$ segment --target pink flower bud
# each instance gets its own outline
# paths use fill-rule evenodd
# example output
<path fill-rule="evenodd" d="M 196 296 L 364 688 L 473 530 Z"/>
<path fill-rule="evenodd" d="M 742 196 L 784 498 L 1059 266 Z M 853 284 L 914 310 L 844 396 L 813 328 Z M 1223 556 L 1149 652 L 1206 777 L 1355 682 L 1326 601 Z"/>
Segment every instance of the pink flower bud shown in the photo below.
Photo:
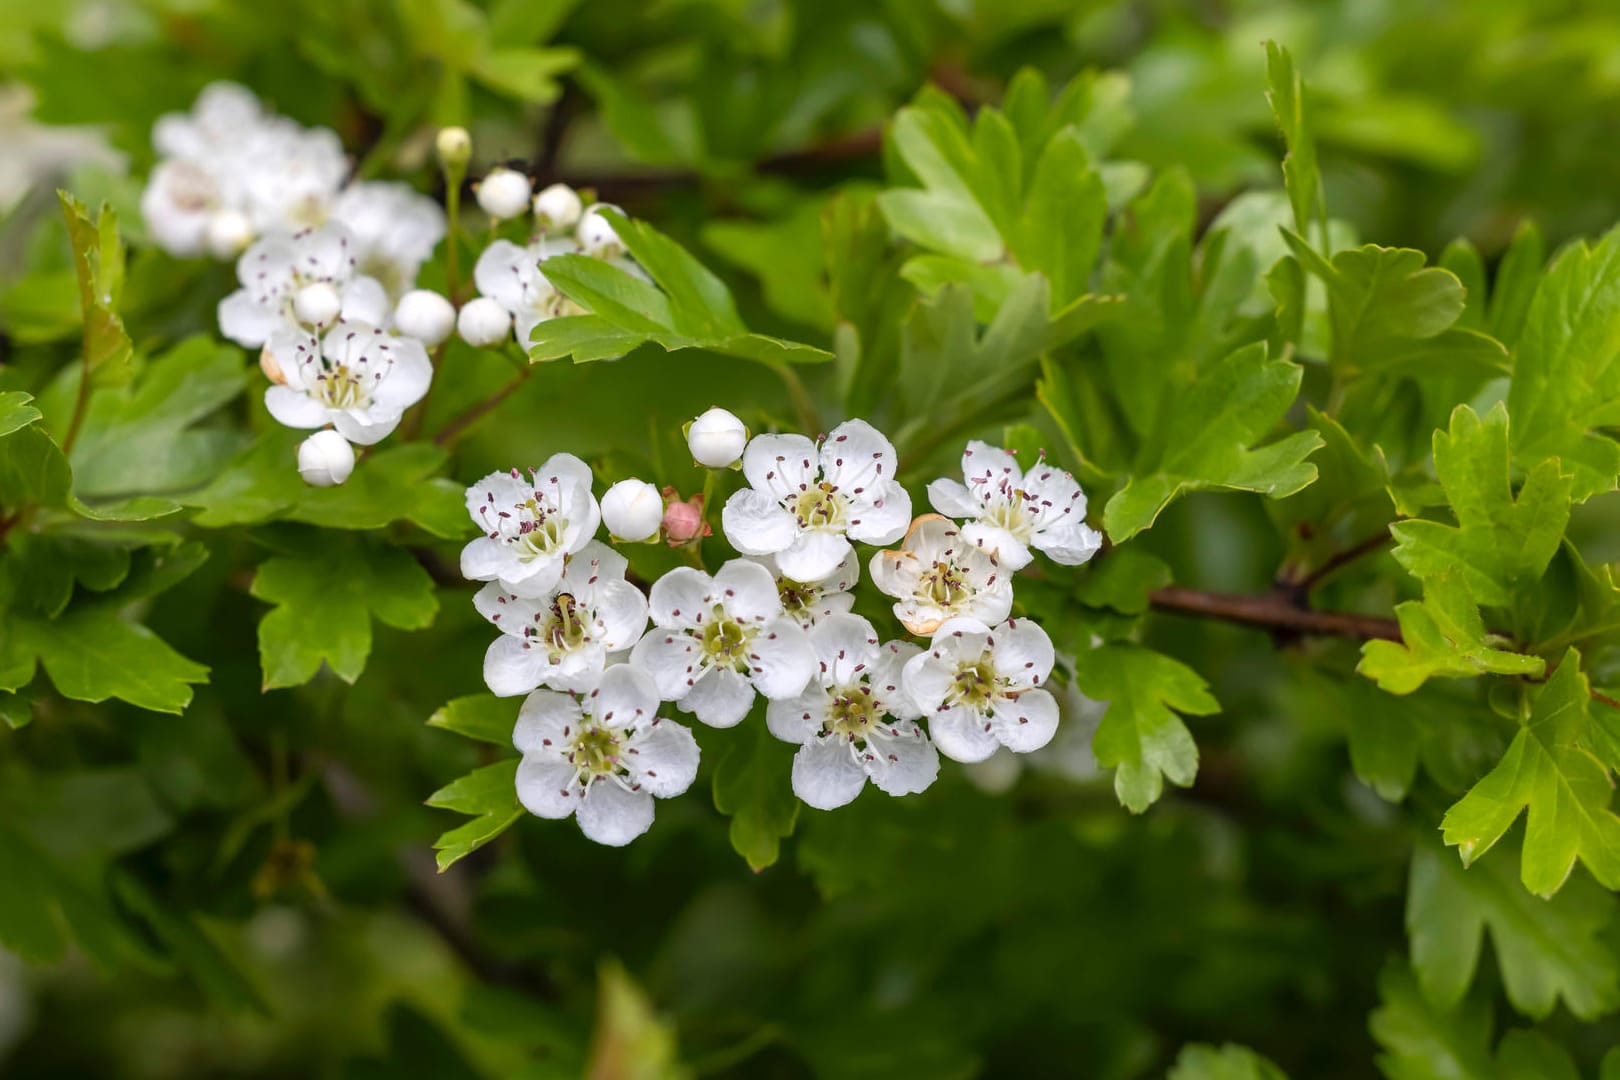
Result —
<path fill-rule="evenodd" d="M 662 525 L 663 531 L 669 546 L 675 547 L 712 534 L 712 530 L 703 519 L 704 497 L 700 493 L 684 501 L 680 500 L 678 493 L 674 487 L 666 487 L 662 490 L 666 505 Z"/>

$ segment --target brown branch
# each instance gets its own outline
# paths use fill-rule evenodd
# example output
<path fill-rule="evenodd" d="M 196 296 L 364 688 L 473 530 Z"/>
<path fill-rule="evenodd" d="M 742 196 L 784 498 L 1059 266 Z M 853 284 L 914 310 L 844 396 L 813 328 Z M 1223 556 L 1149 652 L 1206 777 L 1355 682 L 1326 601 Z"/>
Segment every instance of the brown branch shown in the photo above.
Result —
<path fill-rule="evenodd" d="M 1393 534 L 1387 529 L 1333 555 L 1299 582 L 1298 587 L 1306 592 L 1311 591 L 1322 582 L 1348 565 L 1364 557 L 1377 551 L 1394 540 Z"/>
<path fill-rule="evenodd" d="M 532 368 L 525 368 L 499 390 L 465 410 L 445 425 L 434 437 L 435 444 L 447 447 L 452 445 L 470 427 L 500 405 L 526 383 Z"/>
<path fill-rule="evenodd" d="M 1360 614 L 1315 611 L 1299 606 L 1287 591 L 1261 595 L 1224 594 L 1168 585 L 1150 594 L 1151 607 L 1159 612 L 1192 615 L 1270 630 L 1281 634 L 1342 636 L 1360 639 L 1400 640 L 1399 626 L 1394 619 Z"/>

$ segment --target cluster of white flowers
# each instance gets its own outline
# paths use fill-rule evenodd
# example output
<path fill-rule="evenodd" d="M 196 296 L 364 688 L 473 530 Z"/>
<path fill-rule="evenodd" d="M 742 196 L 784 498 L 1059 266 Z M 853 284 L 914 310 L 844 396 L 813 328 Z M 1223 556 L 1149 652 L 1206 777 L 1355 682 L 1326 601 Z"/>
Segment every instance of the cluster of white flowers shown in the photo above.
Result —
<path fill-rule="evenodd" d="M 494 473 L 467 490 L 467 510 L 482 532 L 461 554 L 463 576 L 484 583 L 474 605 L 501 633 L 486 652 L 485 680 L 497 696 L 525 696 L 513 740 L 523 757 L 517 776 L 517 797 L 533 814 L 551 819 L 575 815 L 585 835 L 606 845 L 626 844 L 653 823 L 653 799 L 681 795 L 696 777 L 700 749 L 688 728 L 657 714 L 666 701 L 714 729 L 739 725 L 762 696 L 768 731 L 797 747 L 790 776 L 795 795 L 814 808 L 830 810 L 851 802 L 868 782 L 892 796 L 923 792 L 938 776 L 940 754 L 962 763 L 981 763 L 1003 748 L 1022 755 L 1047 746 L 1058 729 L 1059 703 L 1045 686 L 1056 662 L 1051 638 L 1031 620 L 1012 617 L 1012 573 L 1040 551 L 1059 564 L 1082 564 L 1099 549 L 1102 537 L 1085 523 L 1086 499 L 1071 475 L 1040 460 L 1025 472 L 1007 451 L 972 441 L 963 455 L 963 481 L 941 479 L 928 486 L 935 511 L 913 519 L 911 497 L 895 477 L 896 453 L 888 439 L 864 420 L 845 421 L 818 442 L 800 434 L 750 434 L 735 415 L 714 408 L 687 426 L 693 460 L 712 469 L 740 468 L 747 484 L 728 497 L 721 516 L 725 538 L 739 554 L 711 573 L 693 566 L 670 570 L 643 591 L 627 579 L 628 560 L 596 538 L 604 524 L 612 543 L 665 542 L 699 555 L 704 507 L 639 479 L 620 480 L 596 500 L 590 467 L 569 453 L 556 454 L 535 470 Z M 881 547 L 870 559 L 870 577 L 906 630 L 921 639 L 884 641 L 869 619 L 852 612 L 860 568 L 853 541 Z"/>
<path fill-rule="evenodd" d="M 252 92 L 234 83 L 214 83 L 203 91 L 189 112 L 164 115 L 153 128 L 159 159 L 141 200 L 148 231 L 156 243 L 174 255 L 235 259 L 239 287 L 218 305 L 222 336 L 255 350 L 270 381 L 265 403 L 274 419 L 294 429 L 318 429 L 298 450 L 298 471 L 313 486 L 341 485 L 355 468 L 354 444 L 369 446 L 387 437 L 426 395 L 434 372 L 427 350 L 438 348 L 454 332 L 477 347 L 524 344 L 539 321 L 579 311 L 539 271 L 541 261 L 563 252 L 597 256 L 640 274 L 608 221 L 571 188 L 556 183 L 535 194 L 527 175 L 497 167 L 475 185 L 479 206 L 495 223 L 534 215 L 527 244 L 494 238 L 476 260 L 473 277 L 479 294 L 457 308 L 453 297 L 415 287 L 419 270 L 445 238 L 450 224 L 439 204 L 400 182 L 351 181 L 349 161 L 335 131 L 309 128 L 268 111 Z M 449 183 L 459 185 L 471 154 L 471 141 L 462 128 L 440 131 L 438 149 Z"/>

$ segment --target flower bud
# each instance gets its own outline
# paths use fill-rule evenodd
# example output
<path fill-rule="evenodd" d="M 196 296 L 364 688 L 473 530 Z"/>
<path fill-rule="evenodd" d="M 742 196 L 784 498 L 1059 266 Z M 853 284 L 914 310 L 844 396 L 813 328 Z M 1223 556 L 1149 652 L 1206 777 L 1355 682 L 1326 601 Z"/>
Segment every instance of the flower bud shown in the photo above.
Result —
<path fill-rule="evenodd" d="M 664 517 L 663 499 L 655 486 L 643 480 L 633 478 L 620 481 L 610 486 L 601 498 L 600 505 L 603 521 L 612 537 L 623 541 L 636 542 L 650 539 L 657 535 Z"/>
<path fill-rule="evenodd" d="M 599 203 L 593 205 L 583 214 L 576 230 L 576 238 L 584 254 L 606 259 L 622 255 L 624 247 L 612 225 L 598 212 L 604 208 L 619 211 L 619 207 L 609 204 Z"/>
<path fill-rule="evenodd" d="M 205 239 L 209 253 L 220 260 L 234 259 L 252 242 L 254 235 L 252 224 L 243 213 L 233 210 L 225 210 L 214 215 L 209 222 Z"/>
<path fill-rule="evenodd" d="M 573 228 L 580 220 L 583 210 L 582 200 L 574 189 L 562 183 L 554 183 L 535 195 L 533 202 L 533 210 L 541 232 L 560 232 Z"/>
<path fill-rule="evenodd" d="M 687 442 L 693 458 L 698 464 L 713 468 L 727 468 L 741 457 L 749 437 L 747 429 L 733 413 L 718 407 L 712 407 L 688 425 Z"/>
<path fill-rule="evenodd" d="M 471 155 L 471 142 L 469 133 L 462 126 L 442 128 L 438 133 L 436 143 L 437 152 L 442 166 L 448 171 L 454 172 L 465 169 Z"/>
<path fill-rule="evenodd" d="M 350 444 L 336 431 L 328 429 L 315 432 L 300 444 L 297 454 L 298 470 L 305 481 L 312 486 L 325 487 L 342 484 L 352 473 L 355 463 L 355 453 Z"/>
<path fill-rule="evenodd" d="M 662 492 L 666 507 L 663 520 L 663 530 L 669 547 L 679 546 L 700 537 L 711 535 L 712 530 L 703 519 L 704 496 L 698 493 L 688 500 L 682 501 L 674 487 L 665 487 Z"/>
<path fill-rule="evenodd" d="M 509 336 L 511 328 L 511 315 L 496 301 L 487 297 L 477 297 L 462 307 L 457 319 L 457 331 L 468 344 L 480 347 L 500 344 Z"/>
<path fill-rule="evenodd" d="M 324 327 L 334 322 L 342 310 L 342 300 L 335 288 L 325 282 L 315 282 L 300 289 L 294 296 L 293 307 L 295 317 L 303 324 L 318 327 Z"/>
<path fill-rule="evenodd" d="M 480 207 L 494 219 L 508 219 L 517 217 L 526 211 L 530 204 L 531 184 L 526 176 L 512 169 L 497 166 L 477 186 L 477 200 Z"/>
<path fill-rule="evenodd" d="M 400 333 L 416 339 L 429 347 L 437 346 L 445 340 L 456 326 L 457 313 L 446 298 L 432 290 L 418 289 L 407 293 L 401 298 L 395 310 L 394 323 Z"/>

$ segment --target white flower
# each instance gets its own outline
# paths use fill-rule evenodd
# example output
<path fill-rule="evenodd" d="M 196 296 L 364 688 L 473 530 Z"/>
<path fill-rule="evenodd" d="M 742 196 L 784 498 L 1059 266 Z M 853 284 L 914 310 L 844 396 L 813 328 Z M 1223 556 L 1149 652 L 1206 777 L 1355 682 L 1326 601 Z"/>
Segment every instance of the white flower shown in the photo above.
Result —
<path fill-rule="evenodd" d="M 544 598 L 526 598 L 514 595 L 493 581 L 478 592 L 473 603 L 482 615 L 503 632 L 486 653 L 483 675 L 492 693 L 505 697 L 527 693 L 543 685 L 557 690 L 582 692 L 595 685 L 614 654 L 630 649 L 641 636 L 647 622 L 647 599 L 625 579 L 628 561 L 599 542 L 591 541 L 568 559 L 561 577 Z"/>
<path fill-rule="evenodd" d="M 903 687 L 903 666 L 920 651 L 917 646 L 899 641 L 881 645 L 869 621 L 852 614 L 834 614 L 816 626 L 809 635 L 819 662 L 819 673 L 799 696 L 769 704 L 766 721 L 773 736 L 801 746 L 794 759 L 791 782 L 796 795 L 811 807 L 828 811 L 853 801 L 869 778 L 879 789 L 896 796 L 924 791 L 938 777 L 938 753 L 916 721 L 921 714 Z"/>
<path fill-rule="evenodd" d="M 970 519 L 962 528 L 963 537 L 995 555 L 1008 570 L 1020 569 L 1031 561 L 1031 546 L 1061 565 L 1078 565 L 1090 559 L 1101 547 L 1101 535 L 1085 523 L 1087 500 L 1071 474 L 1039 460 L 1026 475 L 1007 451 L 973 440 L 964 451 L 962 465 L 966 485 L 944 477 L 928 484 L 929 499 L 936 510 L 950 517 Z"/>
<path fill-rule="evenodd" d="M 420 341 L 395 337 L 366 322 L 343 319 L 319 338 L 300 331 L 280 331 L 267 346 L 284 381 L 265 390 L 266 407 L 277 421 L 291 428 L 318 428 L 330 425 L 347 441 L 369 446 L 388 436 L 401 421 L 404 411 L 424 397 L 432 378 L 432 366 Z"/>
<path fill-rule="evenodd" d="M 222 334 L 245 347 L 265 345 L 279 330 L 296 327 L 302 322 L 295 310 L 297 295 L 308 286 L 318 284 L 332 288 L 339 297 L 341 316 L 381 326 L 387 321 L 389 310 L 385 293 L 376 281 L 357 276 L 353 240 L 345 226 L 334 223 L 290 235 L 278 233 L 263 237 L 243 253 L 236 267 L 241 287 L 221 301 L 217 312 Z"/>
<path fill-rule="evenodd" d="M 208 225 L 205 243 L 208 253 L 217 259 L 228 260 L 237 258 L 252 241 L 255 235 L 251 221 L 239 210 L 225 209 L 214 214 Z"/>
<path fill-rule="evenodd" d="M 977 620 L 955 617 L 941 626 L 928 648 L 906 663 L 903 678 L 905 688 L 927 719 L 933 740 L 943 754 L 962 763 L 984 761 L 1001 745 L 1021 754 L 1039 749 L 1051 741 L 1058 725 L 1058 707 L 1052 695 L 1038 686 L 1048 678 L 1055 660 L 1050 637 L 1030 620 L 1010 620 L 993 630 Z"/>
<path fill-rule="evenodd" d="M 161 162 L 155 167 L 142 194 L 141 209 L 152 239 L 167 252 L 179 257 L 195 257 L 207 251 L 210 229 L 216 218 L 224 213 L 225 195 L 215 177 L 205 169 L 191 162 L 172 160 Z"/>
<path fill-rule="evenodd" d="M 620 664 L 604 671 L 599 686 L 579 700 L 567 694 L 541 690 L 523 702 L 512 740 L 523 756 L 516 774 L 517 795 L 524 807 L 537 816 L 557 820 L 574 814 L 585 836 L 603 845 L 622 846 L 648 830 L 654 818 L 653 798 L 670 798 L 686 792 L 696 776 L 701 751 L 688 728 L 656 715 L 659 701 L 651 681 L 642 671 Z"/>
<path fill-rule="evenodd" d="M 946 620 L 963 615 L 993 626 L 1009 616 L 1012 600 L 1011 575 L 1002 569 L 993 555 L 967 542 L 953 522 L 936 514 L 920 515 L 911 526 L 900 549 L 880 551 L 874 555 L 869 566 L 872 581 L 881 592 L 897 599 L 892 609 L 909 632 L 925 636 L 933 634 Z"/>
<path fill-rule="evenodd" d="M 474 268 L 474 280 L 481 294 L 498 302 L 513 318 L 519 344 L 527 346 L 532 330 L 538 323 L 575 309 L 540 272 L 539 263 L 554 255 L 577 251 L 571 241 L 542 239 L 524 247 L 505 240 L 494 241 L 480 256 Z"/>
<path fill-rule="evenodd" d="M 687 432 L 688 446 L 693 458 L 698 464 L 714 468 L 726 468 L 735 463 L 742 454 L 748 439 L 748 430 L 735 415 L 720 407 L 712 407 L 689 424 Z"/>
<path fill-rule="evenodd" d="M 497 301 L 487 297 L 477 297 L 466 303 L 457 315 L 456 326 L 457 332 L 467 343 L 476 347 L 486 347 L 500 344 L 508 338 L 511 330 L 511 314 Z"/>
<path fill-rule="evenodd" d="M 193 160 L 207 160 L 238 144 L 267 119 L 260 101 L 252 91 L 236 83 L 221 81 L 203 87 L 189 113 L 169 113 L 159 117 L 153 127 L 153 146 L 165 157 Z"/>
<path fill-rule="evenodd" d="M 603 259 L 616 259 L 624 254 L 625 248 L 612 225 L 600 214 L 601 210 L 608 209 L 622 213 L 619 207 L 611 204 L 597 203 L 588 208 L 579 220 L 575 235 L 584 254 Z"/>
<path fill-rule="evenodd" d="M 461 571 L 468 580 L 498 581 L 508 592 L 531 599 L 548 596 L 563 574 L 565 558 L 582 550 L 595 534 L 600 522 L 600 509 L 591 491 L 592 475 L 588 466 L 573 454 L 557 453 L 525 479 L 519 469 L 492 473 L 467 489 L 466 504 L 471 518 L 485 534 L 467 544 L 461 554 Z"/>
<path fill-rule="evenodd" d="M 338 134 L 327 128 L 306 129 L 284 117 L 270 117 L 249 135 L 222 167 L 234 176 L 242 188 L 242 208 L 260 233 L 316 226 L 324 222 L 350 168 Z"/>
<path fill-rule="evenodd" d="M 893 477 L 896 459 L 894 448 L 882 434 L 863 420 L 850 420 L 836 427 L 819 447 L 803 435 L 757 435 L 743 454 L 743 470 L 750 486 L 733 494 L 723 509 L 722 521 L 726 537 L 737 550 L 748 555 L 776 555 L 781 573 L 799 581 L 815 581 L 832 574 L 852 550 L 847 537 L 877 545 L 892 543 L 903 535 L 911 519 L 911 498 Z"/>
<path fill-rule="evenodd" d="M 292 310 L 295 318 L 301 325 L 323 328 L 335 321 L 342 310 L 342 299 L 335 288 L 326 282 L 317 281 L 301 288 L 294 294 Z"/>
<path fill-rule="evenodd" d="M 337 197 L 331 212 L 332 219 L 346 226 L 355 238 L 358 273 L 378 279 L 391 296 L 399 296 L 412 288 L 421 264 L 428 260 L 446 233 L 446 217 L 436 202 L 402 182 L 361 181 L 349 184 Z"/>
<path fill-rule="evenodd" d="M 533 209 L 540 231 L 547 233 L 565 231 L 574 228 L 579 221 L 583 210 L 582 200 L 574 189 L 562 183 L 554 183 L 536 194 L 533 200 Z"/>
<path fill-rule="evenodd" d="M 659 489 L 651 483 L 639 479 L 631 478 L 615 482 L 602 496 L 600 504 L 604 522 L 611 536 L 617 539 L 630 542 L 645 541 L 657 535 L 661 527 L 664 514 L 664 502 Z"/>
<path fill-rule="evenodd" d="M 827 616 L 850 611 L 855 599 L 850 591 L 859 580 L 859 562 L 852 548 L 832 574 L 814 582 L 800 582 L 782 575 L 775 556 L 750 556 L 750 560 L 760 563 L 772 574 L 786 615 L 807 631 Z"/>
<path fill-rule="evenodd" d="M 445 297 L 431 290 L 417 289 L 406 293 L 399 301 L 394 312 L 395 327 L 400 333 L 418 340 L 430 348 L 442 343 L 456 326 L 457 312 Z"/>
<path fill-rule="evenodd" d="M 300 474 L 306 482 L 313 486 L 322 487 L 341 485 L 352 473 L 355 463 L 355 454 L 350 443 L 334 430 L 320 430 L 301 442 L 297 452 L 297 463 Z"/>
<path fill-rule="evenodd" d="M 653 585 L 648 603 L 655 627 L 633 648 L 631 662 L 651 673 L 660 694 L 713 727 L 733 727 L 748 713 L 757 692 L 774 701 L 801 693 L 812 676 L 816 660 L 808 638 L 798 624 L 784 616 L 774 581 L 762 565 L 733 559 L 712 576 L 691 568 L 672 569 Z"/>
<path fill-rule="evenodd" d="M 508 219 L 517 217 L 529 209 L 531 186 L 528 177 L 514 170 L 503 167 L 496 167 L 490 171 L 478 185 L 476 193 L 479 206 L 493 218 Z"/>

